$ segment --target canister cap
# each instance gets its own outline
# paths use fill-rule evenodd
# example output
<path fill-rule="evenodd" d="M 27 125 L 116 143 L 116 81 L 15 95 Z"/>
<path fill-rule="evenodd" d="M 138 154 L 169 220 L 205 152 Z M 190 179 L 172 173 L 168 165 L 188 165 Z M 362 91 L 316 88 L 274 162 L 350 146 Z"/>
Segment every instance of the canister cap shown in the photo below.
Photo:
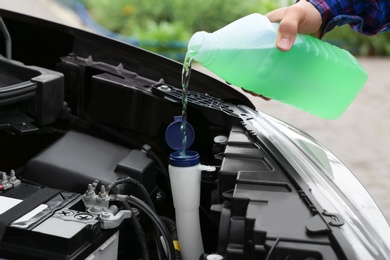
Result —
<path fill-rule="evenodd" d="M 183 152 L 178 151 L 171 153 L 169 159 L 169 163 L 171 166 L 180 167 L 189 167 L 197 165 L 200 163 L 200 157 L 198 153 L 196 151 L 186 150 L 184 154 L 181 153 Z"/>
<path fill-rule="evenodd" d="M 175 150 L 176 151 L 181 150 L 183 147 L 183 134 L 181 131 L 182 117 L 180 116 L 175 116 L 174 118 L 174 122 L 171 123 L 167 128 L 165 132 L 165 139 L 169 147 Z M 192 145 L 195 138 L 195 133 L 193 128 L 187 121 L 186 126 L 186 145 L 185 149 L 189 148 Z"/>

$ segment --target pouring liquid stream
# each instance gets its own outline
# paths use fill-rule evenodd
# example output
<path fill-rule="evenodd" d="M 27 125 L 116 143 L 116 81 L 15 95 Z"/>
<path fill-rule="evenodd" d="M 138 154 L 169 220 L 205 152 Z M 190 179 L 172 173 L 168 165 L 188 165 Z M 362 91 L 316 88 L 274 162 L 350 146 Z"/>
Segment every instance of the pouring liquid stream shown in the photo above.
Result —
<path fill-rule="evenodd" d="M 187 144 L 186 126 L 187 124 L 187 114 L 188 92 L 188 88 L 191 72 L 191 65 L 192 59 L 189 54 L 190 53 L 187 53 L 183 64 L 181 83 L 182 83 L 182 121 L 180 129 L 183 137 L 182 144 L 182 149 L 180 153 L 181 156 L 186 156 L 185 152 Z"/>

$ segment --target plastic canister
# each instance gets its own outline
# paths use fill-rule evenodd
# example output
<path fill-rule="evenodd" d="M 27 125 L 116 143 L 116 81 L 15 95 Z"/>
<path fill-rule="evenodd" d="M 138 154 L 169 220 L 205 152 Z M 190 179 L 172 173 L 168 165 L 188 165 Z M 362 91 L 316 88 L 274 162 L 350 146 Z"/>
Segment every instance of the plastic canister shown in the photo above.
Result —
<path fill-rule="evenodd" d="M 267 17 L 260 14 L 252 14 L 233 22 L 212 33 L 202 32 L 195 33 L 191 38 L 188 45 L 188 55 L 193 59 L 228 82 L 245 89 L 296 107 L 323 118 L 336 119 L 343 113 L 361 90 L 368 78 L 366 71 L 362 68 L 356 58 L 347 51 L 308 35 L 298 35 L 290 51 L 282 52 L 276 48 L 276 41 L 278 24 L 270 22 Z"/>
<path fill-rule="evenodd" d="M 175 216 L 178 235 L 181 251 L 184 260 L 198 260 L 200 255 L 204 253 L 199 216 L 201 175 L 201 171 L 215 171 L 215 167 L 211 166 L 205 166 L 200 164 L 200 156 L 196 151 L 186 150 L 184 154 L 180 150 L 182 147 L 182 141 L 183 134 L 180 129 L 182 123 L 181 116 L 176 116 L 174 122 L 167 127 L 165 134 L 166 141 L 169 146 L 176 151 L 170 154 L 168 170 L 169 172 L 172 194 L 175 210 Z M 190 147 L 194 140 L 195 134 L 191 125 L 187 123 L 186 128 L 187 144 L 186 148 Z"/>

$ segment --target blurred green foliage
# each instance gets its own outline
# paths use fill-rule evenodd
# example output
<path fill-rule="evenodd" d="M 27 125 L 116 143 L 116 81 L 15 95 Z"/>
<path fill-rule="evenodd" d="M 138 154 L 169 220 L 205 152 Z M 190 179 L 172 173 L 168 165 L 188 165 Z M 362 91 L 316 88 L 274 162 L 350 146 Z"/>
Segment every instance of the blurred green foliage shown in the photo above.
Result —
<path fill-rule="evenodd" d="M 374 36 L 366 36 L 358 33 L 351 29 L 349 25 L 345 25 L 340 27 L 337 27 L 330 32 L 324 36 L 323 40 L 327 41 L 331 43 L 349 51 L 353 54 L 357 56 L 390 56 L 390 33 L 384 33 L 378 34 Z"/>
<path fill-rule="evenodd" d="M 90 14 L 97 23 L 114 32 L 122 35 L 134 37 L 139 40 L 139 46 L 155 52 L 166 54 L 170 52 L 180 52 L 185 53 L 186 49 L 186 43 L 194 32 L 201 30 L 212 32 L 237 19 L 244 16 L 255 12 L 264 14 L 280 6 L 280 2 L 272 0 L 189 0 L 81 0 L 86 6 Z M 286 4 L 293 1 L 285 0 Z"/>
<path fill-rule="evenodd" d="M 201 30 L 212 32 L 235 20 L 248 14 L 256 12 L 264 14 L 279 7 L 293 4 L 294 0 L 209 0 L 90 0 L 77 0 L 85 5 L 90 14 L 96 22 L 113 32 L 138 39 L 140 47 L 177 59 L 177 54 L 183 54 L 186 50 L 186 43 L 194 32 Z M 363 36 L 352 30 L 349 25 L 335 28 L 322 39 L 349 51 L 356 56 L 381 55 L 390 55 L 390 32 L 373 36 Z"/>

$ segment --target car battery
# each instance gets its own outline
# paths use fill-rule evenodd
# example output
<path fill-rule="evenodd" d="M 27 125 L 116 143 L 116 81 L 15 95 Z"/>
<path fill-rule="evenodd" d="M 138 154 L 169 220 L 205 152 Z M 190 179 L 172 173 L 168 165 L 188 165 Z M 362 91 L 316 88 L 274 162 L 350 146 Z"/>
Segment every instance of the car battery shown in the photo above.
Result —
<path fill-rule="evenodd" d="M 102 229 L 99 220 L 99 216 L 86 212 L 80 194 L 39 186 L 22 183 L 7 190 L 4 185 L 0 185 L 0 259 L 84 259 L 88 258 L 99 259 L 117 259 L 117 253 L 119 234 L 117 229 Z"/>

